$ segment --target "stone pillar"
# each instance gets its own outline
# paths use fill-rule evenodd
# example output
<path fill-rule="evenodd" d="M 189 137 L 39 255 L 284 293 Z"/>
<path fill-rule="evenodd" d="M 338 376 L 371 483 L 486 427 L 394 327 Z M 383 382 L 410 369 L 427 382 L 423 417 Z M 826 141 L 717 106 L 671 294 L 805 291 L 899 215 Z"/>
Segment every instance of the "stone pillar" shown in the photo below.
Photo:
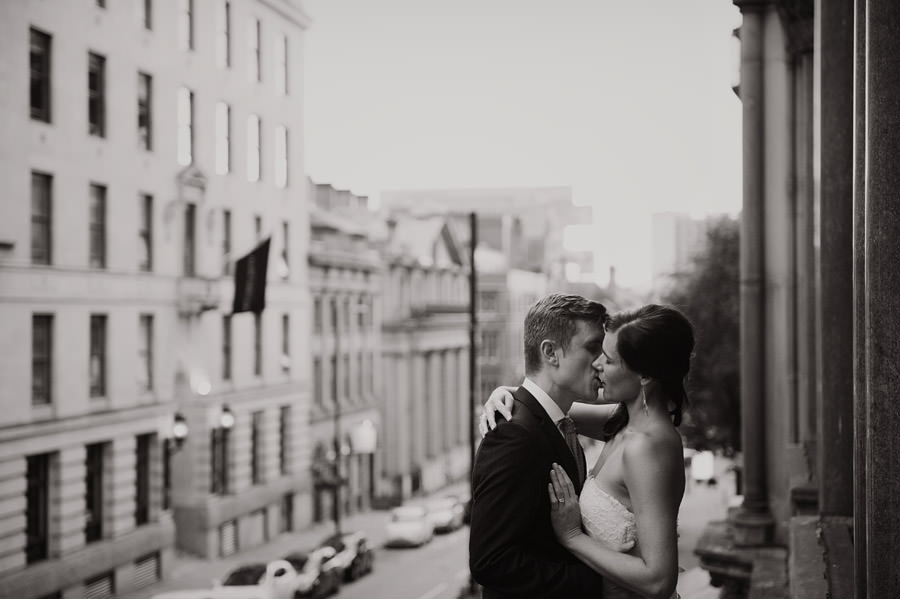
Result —
<path fill-rule="evenodd" d="M 764 59 L 763 36 L 765 19 L 773 10 L 769 3 L 736 0 L 735 4 L 741 9 L 743 20 L 741 27 L 741 76 L 740 89 L 743 111 L 743 204 L 740 241 L 740 279 L 741 391 L 744 503 L 734 522 L 735 543 L 747 545 L 762 544 L 768 540 L 773 523 L 768 506 L 765 452 L 765 371 L 763 359 L 765 348 L 764 339 L 765 309 L 763 281 L 764 225 L 763 215 L 764 195 Z"/>
<path fill-rule="evenodd" d="M 470 428 L 474 427 L 470 414 L 470 392 L 471 394 L 469 375 L 469 349 L 466 347 L 456 351 L 456 366 L 458 374 L 458 385 L 461 401 L 457 404 L 460 412 L 460 416 L 458 420 L 459 428 L 459 434 L 463 444 L 468 446 L 470 437 Z"/>
<path fill-rule="evenodd" d="M 136 450 L 136 440 L 133 434 L 116 438 L 111 442 L 111 447 L 104 457 L 110 461 L 109 467 L 104 466 L 104 477 L 109 476 L 104 482 L 104 525 L 109 524 L 109 535 L 104 530 L 104 537 L 119 537 L 135 528 L 135 520 Z"/>
<path fill-rule="evenodd" d="M 452 451 L 459 443 L 457 419 L 459 414 L 458 405 L 462 398 L 459 392 L 455 361 L 455 351 L 451 349 L 442 352 L 443 392 L 442 400 L 444 411 L 443 427 L 444 443 L 444 452 Z"/>
<path fill-rule="evenodd" d="M 409 399 L 410 426 L 409 433 L 411 438 L 410 453 L 410 463 L 413 467 L 423 462 L 425 456 L 427 423 L 425 416 L 425 395 L 427 391 L 425 385 L 425 355 L 414 350 L 411 354 L 412 365 L 411 372 L 411 393 Z"/>
<path fill-rule="evenodd" d="M 854 253 L 863 255 L 863 271 L 857 278 L 857 297 L 862 293 L 863 326 L 860 339 L 865 356 L 865 384 L 863 397 L 857 397 L 857 405 L 866 415 L 865 435 L 856 439 L 857 454 L 862 453 L 865 469 L 854 478 L 865 483 L 866 536 L 855 535 L 858 544 L 865 543 L 866 597 L 895 597 L 900 587 L 900 570 L 897 566 L 897 549 L 900 545 L 900 527 L 896 515 L 900 509 L 900 463 L 897 452 L 897 439 L 900 434 L 900 404 L 896 395 L 900 385 L 900 277 L 897 273 L 900 262 L 900 218 L 897 195 L 900 188 L 900 108 L 897 103 L 900 91 L 900 4 L 893 0 L 868 0 L 865 4 L 865 77 L 855 83 L 865 86 L 863 103 L 857 107 L 865 116 L 864 147 L 865 155 L 863 188 L 855 191 L 855 215 L 864 212 L 864 235 L 854 241 Z"/>
<path fill-rule="evenodd" d="M 0 548 L 0 573 L 19 570 L 25 566 L 26 560 L 25 550 L 26 536 L 26 519 L 27 455 L 0 461 L 0 518 L 0 524 L 4 533 L 3 542 Z M 48 534 L 48 554 L 52 549 Z M 48 500 L 48 512 L 52 513 L 50 507 Z"/>
<path fill-rule="evenodd" d="M 443 410 L 442 403 L 445 398 L 440 384 L 441 378 L 440 351 L 432 351 L 427 354 L 426 375 L 427 386 L 424 400 L 427 406 L 427 454 L 429 458 L 438 458 L 442 450 L 442 414 Z"/>
<path fill-rule="evenodd" d="M 818 439 L 817 466 L 819 481 L 819 512 L 824 516 L 851 516 L 853 512 L 853 403 L 847 400 L 853 395 L 852 379 L 843 368 L 834 367 L 842 348 L 853 348 L 853 322 L 851 316 L 853 304 L 853 216 L 853 0 L 831 1 L 816 0 L 816 92 L 819 108 L 814 168 L 817 182 L 818 230 L 819 251 L 816 266 L 816 276 L 819 289 L 817 375 L 819 382 L 817 432 Z"/>
<path fill-rule="evenodd" d="M 56 465 L 55 476 L 51 475 L 51 480 L 58 480 L 58 493 L 51 495 L 51 546 L 56 554 L 63 556 L 84 547 L 85 543 L 84 529 L 86 520 L 85 485 L 85 466 L 86 452 L 83 445 L 60 448 L 56 464 L 51 464 L 51 469 Z"/>

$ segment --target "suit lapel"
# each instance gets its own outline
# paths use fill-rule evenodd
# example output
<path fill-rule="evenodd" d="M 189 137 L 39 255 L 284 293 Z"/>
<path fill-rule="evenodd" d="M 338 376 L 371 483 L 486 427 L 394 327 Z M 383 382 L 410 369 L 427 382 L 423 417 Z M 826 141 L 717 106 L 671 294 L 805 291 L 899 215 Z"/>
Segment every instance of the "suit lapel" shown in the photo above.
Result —
<path fill-rule="evenodd" d="M 553 449 L 555 459 L 566 471 L 575 486 L 576 492 L 580 494 L 583 481 L 579 480 L 575 458 L 565 441 L 562 434 L 541 405 L 526 388 L 520 387 L 512 394 L 517 402 L 524 408 L 528 409 L 535 417 L 539 423 L 540 431 Z"/>

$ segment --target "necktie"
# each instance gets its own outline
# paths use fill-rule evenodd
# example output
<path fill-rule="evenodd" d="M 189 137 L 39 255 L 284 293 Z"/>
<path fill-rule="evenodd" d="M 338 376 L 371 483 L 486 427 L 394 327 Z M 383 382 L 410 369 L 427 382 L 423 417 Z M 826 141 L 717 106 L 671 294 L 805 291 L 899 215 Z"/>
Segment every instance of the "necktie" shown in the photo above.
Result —
<path fill-rule="evenodd" d="M 558 422 L 558 427 L 564 435 L 566 442 L 575 459 L 579 479 L 578 484 L 583 484 L 585 477 L 585 466 L 583 454 L 583 449 L 578 440 L 575 425 L 573 421 L 570 417 L 565 417 Z"/>

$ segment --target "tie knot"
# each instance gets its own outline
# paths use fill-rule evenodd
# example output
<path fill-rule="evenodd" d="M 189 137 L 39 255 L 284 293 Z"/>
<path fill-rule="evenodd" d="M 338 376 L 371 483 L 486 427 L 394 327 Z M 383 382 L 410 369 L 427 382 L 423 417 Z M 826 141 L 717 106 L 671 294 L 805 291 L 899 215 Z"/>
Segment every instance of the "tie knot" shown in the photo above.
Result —
<path fill-rule="evenodd" d="M 561 431 L 566 435 L 571 434 L 576 432 L 575 422 L 569 417 L 566 416 L 558 422 L 558 426 Z"/>

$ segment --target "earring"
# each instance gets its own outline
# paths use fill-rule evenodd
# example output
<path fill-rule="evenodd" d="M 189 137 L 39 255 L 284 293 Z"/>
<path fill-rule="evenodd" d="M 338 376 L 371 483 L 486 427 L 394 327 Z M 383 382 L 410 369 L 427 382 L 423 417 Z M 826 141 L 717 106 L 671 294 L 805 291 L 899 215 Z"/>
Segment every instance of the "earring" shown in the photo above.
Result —
<path fill-rule="evenodd" d="M 649 415 L 649 411 L 646 399 L 645 387 L 643 384 L 641 387 L 641 394 L 643 411 L 645 412 L 645 415 Z"/>

